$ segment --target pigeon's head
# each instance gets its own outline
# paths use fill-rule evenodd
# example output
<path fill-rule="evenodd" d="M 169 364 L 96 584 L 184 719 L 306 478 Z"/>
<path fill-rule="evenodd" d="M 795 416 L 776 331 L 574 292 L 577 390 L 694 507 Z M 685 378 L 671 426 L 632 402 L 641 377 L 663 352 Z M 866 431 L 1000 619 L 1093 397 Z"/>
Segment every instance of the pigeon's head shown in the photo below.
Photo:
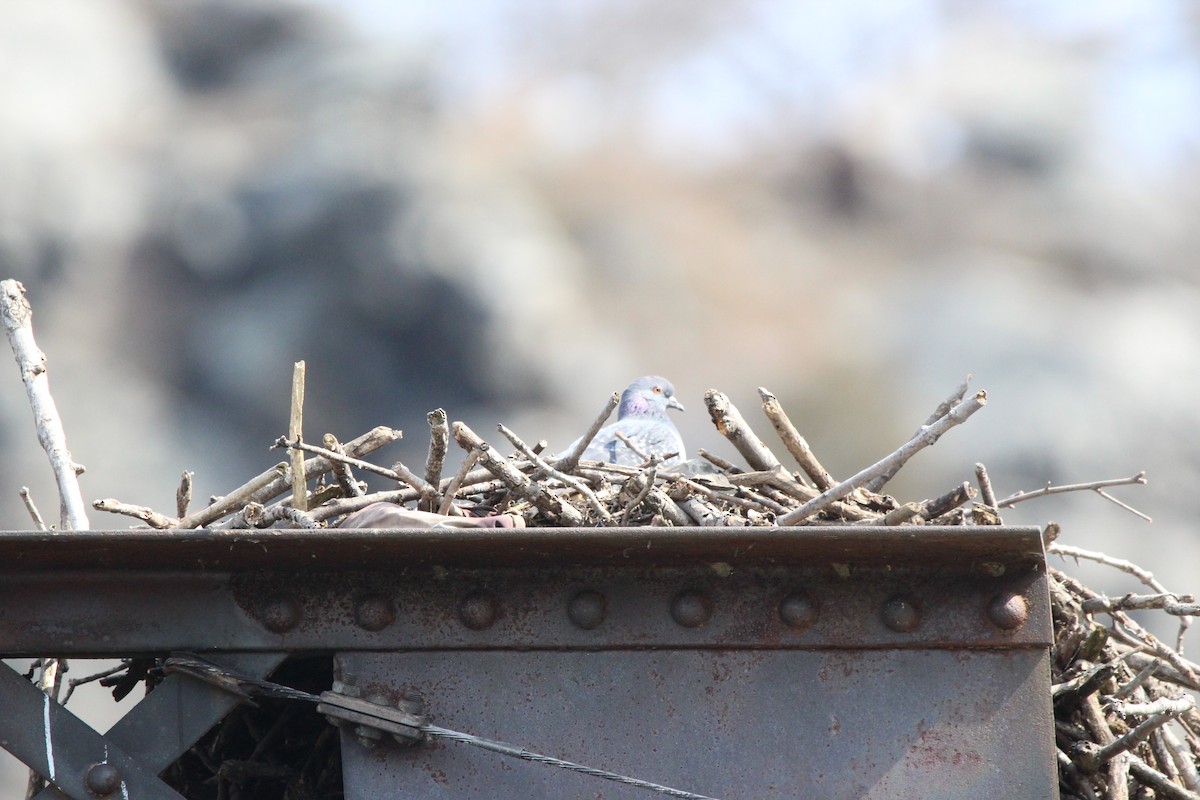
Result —
<path fill-rule="evenodd" d="M 659 376 L 645 376 L 632 383 L 623 391 L 617 417 L 622 418 L 629 416 L 665 416 L 666 409 L 672 408 L 684 411 L 684 406 L 674 396 L 674 386 L 667 380 Z"/>

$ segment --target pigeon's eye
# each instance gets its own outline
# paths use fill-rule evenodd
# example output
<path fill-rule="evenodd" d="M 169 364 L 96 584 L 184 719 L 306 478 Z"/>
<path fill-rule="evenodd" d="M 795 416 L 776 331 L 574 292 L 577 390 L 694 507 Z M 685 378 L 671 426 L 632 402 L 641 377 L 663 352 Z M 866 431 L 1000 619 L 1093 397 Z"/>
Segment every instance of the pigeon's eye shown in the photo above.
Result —
<path fill-rule="evenodd" d="M 664 391 L 663 390 L 661 386 L 656 385 L 652 388 L 654 392 L 660 394 Z"/>

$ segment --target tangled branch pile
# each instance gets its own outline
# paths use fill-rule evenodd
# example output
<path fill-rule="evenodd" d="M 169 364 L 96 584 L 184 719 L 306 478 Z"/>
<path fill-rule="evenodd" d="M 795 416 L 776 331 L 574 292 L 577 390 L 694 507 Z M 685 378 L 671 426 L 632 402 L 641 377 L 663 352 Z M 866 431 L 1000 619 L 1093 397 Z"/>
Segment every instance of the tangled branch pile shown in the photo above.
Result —
<path fill-rule="evenodd" d="M 545 442 L 530 446 L 504 425 L 497 428 L 514 450 L 507 457 L 460 421 L 449 426 L 444 410 L 430 412 L 430 447 L 423 475 L 398 462 L 385 468 L 362 459 L 400 436 L 400 432 L 383 426 L 343 444 L 327 433 L 320 448 L 298 437 L 281 437 L 274 445 L 311 458 L 281 463 L 196 512 L 188 513 L 191 473 L 184 473 L 175 516 L 111 499 L 95 501 L 95 509 L 134 516 L 154 528 L 240 528 L 282 526 L 314 527 L 362 524 L 362 516 L 347 521 L 347 516 L 380 502 L 444 517 L 478 518 L 505 515 L 520 526 L 719 525 L 873 524 L 1000 524 L 999 509 L 1034 494 L 995 500 L 982 465 L 977 468 L 984 502 L 963 508 L 978 492 L 966 482 L 935 498 L 901 504 L 879 490 L 911 456 L 982 407 L 987 399 L 982 391 L 967 398 L 965 381 L 901 449 L 844 482 L 835 482 L 813 454 L 771 393 L 762 388 L 763 410 L 801 470 L 790 472 L 750 427 L 726 395 L 711 389 L 704 398 L 715 426 L 747 460 L 746 470 L 701 449 L 701 457 L 667 469 L 652 455 L 639 468 L 579 459 L 580 455 L 616 406 L 616 394 L 570 453 L 556 459 L 544 455 Z M 368 493 L 353 471 L 379 474 L 396 482 L 396 488 Z M 466 453 L 455 475 L 442 476 L 451 437 Z M 447 522 L 393 509 L 390 519 L 416 525 Z M 1108 483 L 1141 482 L 1141 475 Z M 311 492 L 306 484 L 315 478 L 319 481 Z M 377 506 L 372 519 L 382 520 Z"/>
<path fill-rule="evenodd" d="M 1133 564 L 1070 546 L 1051 544 L 1050 551 L 1066 557 L 1089 558 L 1135 574 L 1155 592 L 1144 596 L 1131 594 L 1113 599 L 1099 595 L 1059 570 L 1050 569 L 1051 603 L 1055 637 L 1052 682 L 1061 789 L 1064 798 L 1123 800 L 1130 798 L 1200 798 L 1200 776 L 1196 770 L 1200 754 L 1200 716 L 1192 692 L 1200 691 L 1200 666 L 1181 656 L 1183 635 L 1193 614 L 1200 613 L 1200 606 L 1192 597 L 1170 594 L 1148 573 Z M 1166 645 L 1127 615 L 1127 610 L 1158 609 L 1181 619 L 1176 648 Z M 1112 626 L 1099 625 L 1093 617 L 1107 613 Z"/>

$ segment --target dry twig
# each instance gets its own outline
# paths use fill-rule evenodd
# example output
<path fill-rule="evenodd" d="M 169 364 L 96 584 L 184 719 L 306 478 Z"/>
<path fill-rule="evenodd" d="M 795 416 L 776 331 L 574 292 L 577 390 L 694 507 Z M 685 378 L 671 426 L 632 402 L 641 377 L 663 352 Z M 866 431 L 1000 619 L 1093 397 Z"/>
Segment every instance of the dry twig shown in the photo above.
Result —
<path fill-rule="evenodd" d="M 962 402 L 937 421 L 923 428 L 915 437 L 889 456 L 821 494 L 800 508 L 786 514 L 776 521 L 781 525 L 795 525 L 819 513 L 834 501 L 844 498 L 857 488 L 864 486 L 879 476 L 892 474 L 918 451 L 934 443 L 950 428 L 961 423 L 986 404 L 986 392 L 980 391 L 970 399 Z"/>
<path fill-rule="evenodd" d="M 789 452 L 819 490 L 824 491 L 833 487 L 837 483 L 816 458 L 804 437 L 800 435 L 779 403 L 775 395 L 762 386 L 758 390 L 763 402 L 763 410 L 770 421 Z"/>
<path fill-rule="evenodd" d="M 563 473 L 572 473 L 577 466 L 582 455 L 608 418 L 621 402 L 619 393 L 614 392 L 610 397 L 603 410 L 595 419 L 592 424 L 567 455 L 555 462 L 554 466 Z"/>
<path fill-rule="evenodd" d="M 0 281 L 0 316 L 16 359 L 33 413 L 38 438 L 48 457 L 57 485 L 60 498 L 60 530 L 82 530 L 90 528 L 77 476 L 83 472 L 83 467 L 74 462 L 67 448 L 65 432 L 54 400 L 49 390 L 47 372 L 47 357 L 37 346 L 32 329 L 32 309 L 26 297 L 23 285 L 15 280 Z"/>

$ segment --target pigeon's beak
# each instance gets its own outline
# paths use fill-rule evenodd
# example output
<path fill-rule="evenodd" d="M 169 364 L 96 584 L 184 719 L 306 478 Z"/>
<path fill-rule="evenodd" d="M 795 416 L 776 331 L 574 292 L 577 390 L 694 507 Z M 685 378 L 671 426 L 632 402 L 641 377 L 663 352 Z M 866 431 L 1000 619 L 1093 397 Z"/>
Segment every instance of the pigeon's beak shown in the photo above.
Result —
<path fill-rule="evenodd" d="M 667 408 L 674 408 L 681 411 L 681 412 L 686 410 L 683 404 L 674 397 L 669 397 L 667 404 Z"/>

